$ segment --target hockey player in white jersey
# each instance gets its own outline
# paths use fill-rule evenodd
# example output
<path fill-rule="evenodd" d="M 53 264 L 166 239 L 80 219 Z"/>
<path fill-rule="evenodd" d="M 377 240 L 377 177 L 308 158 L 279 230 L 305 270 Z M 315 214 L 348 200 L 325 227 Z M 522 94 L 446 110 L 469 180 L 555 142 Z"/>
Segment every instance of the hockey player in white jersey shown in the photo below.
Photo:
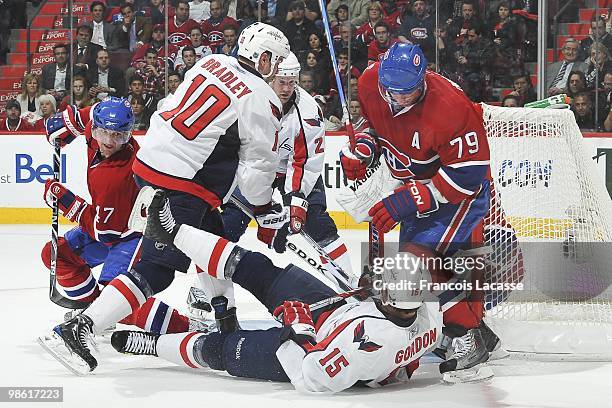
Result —
<path fill-rule="evenodd" d="M 437 302 L 423 303 L 423 290 L 405 290 L 405 285 L 422 279 L 427 270 L 388 270 L 382 273 L 380 280 L 380 298 L 372 301 L 349 303 L 342 301 L 311 313 L 308 304 L 335 296 L 334 291 L 303 270 L 291 264 L 285 268 L 277 267 L 263 254 L 246 250 L 237 245 L 203 230 L 174 222 L 171 207 L 163 192 L 158 190 L 149 208 L 145 235 L 169 245 L 174 245 L 200 265 L 208 265 L 207 273 L 219 279 L 231 280 L 248 290 L 272 313 L 283 321 L 283 327 L 264 330 L 238 330 L 232 333 L 215 332 L 206 334 L 196 332 L 164 335 L 132 331 L 120 331 L 113 333 L 110 344 L 121 353 L 157 356 L 183 366 L 224 370 L 235 376 L 290 382 L 299 390 L 314 392 L 338 392 L 357 384 L 375 387 L 408 380 L 418 366 L 420 357 L 434 350 L 443 337 L 441 325 L 441 313 Z M 449 359 L 441 364 L 441 370 L 466 368 L 476 360 L 472 354 L 478 332 L 474 328 L 451 343 Z"/>
<path fill-rule="evenodd" d="M 289 53 L 288 41 L 281 31 L 267 24 L 254 23 L 243 30 L 239 39 L 239 56 L 211 55 L 203 58 L 190 70 L 177 90 L 152 117 L 150 127 L 132 168 L 139 186 L 149 185 L 168 190 L 168 197 L 173 206 L 175 221 L 196 227 L 209 228 L 213 210 L 222 203 L 237 185 L 248 200 L 254 205 L 259 225 L 258 238 L 272 247 L 278 229 L 287 223 L 288 213 L 272 202 L 272 185 L 278 163 L 277 134 L 280 129 L 281 103 L 265 80 L 275 74 L 279 64 Z M 64 341 L 68 350 L 55 358 L 69 360 L 84 371 L 93 371 L 98 364 L 85 342 L 89 334 L 100 332 L 139 308 L 148 298 L 168 287 L 173 280 L 175 270 L 186 272 L 191 260 L 177 249 L 145 238 L 141 245 L 141 259 L 132 269 L 112 280 L 101 294 L 84 313 L 53 329 L 54 336 Z M 217 293 L 209 293 L 230 304 L 219 303 L 219 319 L 226 322 L 235 321 L 231 283 L 212 287 Z"/>
<path fill-rule="evenodd" d="M 300 64 L 295 54 L 291 53 L 280 65 L 278 71 L 270 85 L 283 105 L 282 129 L 279 133 L 279 149 L 280 161 L 274 186 L 280 189 L 285 205 L 290 206 L 290 233 L 299 233 L 302 227 L 330 256 L 349 276 L 353 276 L 350 256 L 344 243 L 337 233 L 337 227 L 328 213 L 324 185 L 321 175 L 324 166 L 325 144 L 325 132 L 322 112 L 313 97 L 298 85 L 300 69 Z M 224 206 L 223 219 L 225 237 L 235 242 L 242 236 L 251 219 L 231 202 Z M 238 189 L 233 194 L 242 201 L 246 201 Z"/>

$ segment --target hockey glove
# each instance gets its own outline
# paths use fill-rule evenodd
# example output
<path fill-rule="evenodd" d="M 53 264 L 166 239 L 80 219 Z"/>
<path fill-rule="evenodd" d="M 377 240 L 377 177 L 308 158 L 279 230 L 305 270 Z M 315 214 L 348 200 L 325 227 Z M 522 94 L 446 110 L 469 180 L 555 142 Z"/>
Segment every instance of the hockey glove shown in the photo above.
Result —
<path fill-rule="evenodd" d="M 376 204 L 370 209 L 369 214 L 372 218 L 372 222 L 378 231 L 385 233 L 389 232 L 397 223 L 408 220 L 415 216 L 420 218 L 427 216 L 438 209 L 438 203 L 431 191 L 427 186 L 413 179 L 406 184 L 398 188 L 392 194 Z"/>
<path fill-rule="evenodd" d="M 307 349 L 316 343 L 316 333 L 312 316 L 309 305 L 299 301 L 286 301 L 274 310 L 273 314 L 277 320 L 281 321 L 284 327 L 281 333 L 281 343 L 288 340 L 292 340 L 302 347 Z"/>
<path fill-rule="evenodd" d="M 82 214 L 88 205 L 83 198 L 73 193 L 58 181 L 54 179 L 47 179 L 45 183 L 44 196 L 44 200 L 49 207 L 53 207 L 53 202 L 54 196 L 58 201 L 59 211 L 64 217 L 72 222 L 79 222 Z"/>
<path fill-rule="evenodd" d="M 289 214 L 287 208 L 275 203 L 271 202 L 263 206 L 256 206 L 253 211 L 258 227 L 257 235 L 258 239 L 266 244 L 268 248 L 272 248 L 278 253 L 283 253 L 285 249 L 288 230 Z"/>
<path fill-rule="evenodd" d="M 50 144 L 54 145 L 57 138 L 60 142 L 60 146 L 63 147 L 71 142 L 76 138 L 68 129 L 65 124 L 65 121 L 62 112 L 59 112 L 49 118 L 46 122 L 46 127 L 47 139 Z"/>
<path fill-rule="evenodd" d="M 143 232 L 144 236 L 150 239 L 163 244 L 172 245 L 181 225 L 177 224 L 171 212 L 169 200 L 163 190 L 157 189 L 147 211 L 147 221 L 145 229 Z"/>
<path fill-rule="evenodd" d="M 292 234 L 300 233 L 306 222 L 308 206 L 308 201 L 305 199 L 303 194 L 299 192 L 291 193 L 290 208 L 290 222 L 289 227 Z"/>
<path fill-rule="evenodd" d="M 367 169 L 375 163 L 379 156 L 379 149 L 376 140 L 370 135 L 366 133 L 358 133 L 355 135 L 356 141 L 355 151 L 351 151 L 350 144 L 345 145 L 340 152 L 340 160 L 342 168 L 346 176 L 350 180 L 355 180 L 365 178 Z"/>

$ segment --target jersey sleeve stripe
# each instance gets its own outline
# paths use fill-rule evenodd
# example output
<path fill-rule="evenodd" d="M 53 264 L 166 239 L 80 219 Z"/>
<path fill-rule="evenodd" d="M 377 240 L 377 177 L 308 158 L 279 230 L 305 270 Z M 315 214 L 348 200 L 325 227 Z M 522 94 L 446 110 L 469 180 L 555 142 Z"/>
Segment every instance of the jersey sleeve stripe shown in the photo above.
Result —
<path fill-rule="evenodd" d="M 149 167 L 137 158 L 135 159 L 133 166 L 133 170 L 135 174 L 141 177 L 148 182 L 165 189 L 181 191 L 193 195 L 202 199 L 214 208 L 215 208 L 221 205 L 221 199 L 214 193 L 192 181 L 181 179 L 165 174 L 159 172 Z"/>
<path fill-rule="evenodd" d="M 293 161 L 292 166 L 294 169 L 292 180 L 292 191 L 300 191 L 304 174 L 304 167 L 308 158 L 308 152 L 306 142 L 306 138 L 302 127 L 301 128 L 298 137 L 295 138 L 294 145 Z"/>
<path fill-rule="evenodd" d="M 473 194 L 476 191 L 472 191 L 464 188 L 457 184 L 446 172 L 443 168 L 438 169 L 438 174 L 453 188 L 461 193 L 462 193 L 469 196 Z"/>
<path fill-rule="evenodd" d="M 449 164 L 446 166 L 453 168 L 459 168 L 471 166 L 489 166 L 490 163 L 489 160 L 485 160 L 487 161 L 469 161 L 457 163 Z"/>

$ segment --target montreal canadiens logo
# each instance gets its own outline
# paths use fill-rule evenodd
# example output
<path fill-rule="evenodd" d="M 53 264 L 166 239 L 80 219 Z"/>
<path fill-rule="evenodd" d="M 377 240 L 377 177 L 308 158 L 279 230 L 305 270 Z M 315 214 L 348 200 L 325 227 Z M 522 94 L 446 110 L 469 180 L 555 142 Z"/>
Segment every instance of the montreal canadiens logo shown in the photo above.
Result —
<path fill-rule="evenodd" d="M 415 54 L 413 58 L 413 65 L 416 66 L 420 66 L 421 60 L 420 55 L 416 54 Z"/>
<path fill-rule="evenodd" d="M 410 170 L 411 162 L 410 158 L 406 155 L 398 150 L 392 145 L 385 140 L 381 138 L 382 152 L 385 158 L 390 171 L 395 178 L 402 179 L 413 177 L 414 173 Z"/>

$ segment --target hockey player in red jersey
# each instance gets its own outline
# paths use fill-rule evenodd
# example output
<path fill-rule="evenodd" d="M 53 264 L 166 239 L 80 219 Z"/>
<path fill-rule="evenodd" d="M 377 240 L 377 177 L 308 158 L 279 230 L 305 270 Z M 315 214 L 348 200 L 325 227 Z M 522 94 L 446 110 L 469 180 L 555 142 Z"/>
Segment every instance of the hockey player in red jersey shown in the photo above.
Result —
<path fill-rule="evenodd" d="M 370 65 L 359 79 L 359 96 L 364 116 L 369 122 L 370 132 L 356 135 L 356 148 L 353 153 L 347 145 L 341 152 L 341 162 L 345 173 L 350 180 L 365 177 L 366 168 L 382 156 L 394 178 L 401 180 L 404 184 L 372 207 L 369 212 L 374 226 L 382 233 L 390 231 L 395 225 L 400 224 L 400 243 L 404 246 L 415 244 L 427 248 L 442 256 L 451 256 L 458 250 L 468 250 L 483 244 L 481 240 L 472 243 L 472 234 L 488 211 L 490 194 L 488 177 L 489 151 L 481 111 L 472 103 L 457 85 L 436 73 L 426 70 L 427 62 L 420 48 L 416 45 L 396 43 L 386 52 L 380 62 Z M 455 325 L 461 330 L 479 327 L 483 316 L 482 300 L 478 298 L 457 303 L 453 293 L 449 293 L 444 316 L 445 325 Z M 479 331 L 473 331 L 478 338 L 476 344 L 482 344 Z"/>
<path fill-rule="evenodd" d="M 79 109 L 72 105 L 47 121 L 47 133 L 51 138 L 58 137 L 68 144 L 78 137 L 82 137 L 87 145 L 87 176 L 88 190 L 92 199 L 91 204 L 72 192 L 57 180 L 49 179 L 45 182 L 44 198 L 48 205 L 52 205 L 52 195 L 58 199 L 59 209 L 66 219 L 79 224 L 58 239 L 56 279 L 68 298 L 88 303 L 96 299 L 105 286 L 116 277 L 129 271 L 136 259 L 141 234 L 128 228 L 128 217 L 139 190 L 134 180 L 132 167 L 139 145 L 131 135 L 133 115 L 129 102 L 125 99 L 112 97 L 92 106 Z M 186 331 L 190 326 L 190 320 L 162 302 L 152 298 L 121 323 L 133 324 L 146 330 L 164 333 Z M 48 269 L 51 263 L 51 242 L 47 242 L 40 255 Z M 103 265 L 97 282 L 92 274 L 91 268 Z"/>
<path fill-rule="evenodd" d="M 243 30 L 239 40 L 240 46 L 238 59 L 220 54 L 205 57 L 189 70 L 182 84 L 163 106 L 164 111 L 158 111 L 152 116 L 149 130 L 133 164 L 136 181 L 140 186 L 151 186 L 167 189 L 178 222 L 204 228 L 214 217 L 214 209 L 226 200 L 237 185 L 248 201 L 254 205 L 258 229 L 258 238 L 271 247 L 276 244 L 278 230 L 288 222 L 288 212 L 272 201 L 272 185 L 278 164 L 277 135 L 280 128 L 281 103 L 264 79 L 274 75 L 279 63 L 290 53 L 288 41 L 281 31 L 267 24 L 254 23 Z M 167 288 L 173 282 L 175 271 L 186 272 L 191 262 L 183 253 L 172 247 L 144 238 L 141 247 L 141 257 L 131 270 L 112 280 L 85 312 L 54 328 L 53 335 L 65 341 L 67 356 L 76 357 L 90 372 L 98 365 L 86 342 L 88 334 L 98 333 L 135 311 L 151 296 Z M 237 325 L 231 281 L 220 287 L 208 287 L 211 303 L 218 297 L 225 301 L 214 304 L 220 323 Z"/>
<path fill-rule="evenodd" d="M 251 292 L 285 327 L 262 330 L 238 330 L 234 332 L 214 332 L 207 334 L 194 332 L 164 335 L 132 331 L 119 331 L 112 334 L 111 345 L 121 353 L 157 356 L 185 367 L 224 370 L 233 376 L 291 382 L 297 390 L 319 393 L 338 392 L 358 384 L 374 388 L 409 380 L 423 355 L 434 350 L 446 338 L 441 331 L 441 318 L 437 301 L 423 302 L 427 291 L 404 289 L 426 278 L 424 270 L 389 268 L 381 273 L 379 281 L 380 294 L 367 301 L 346 302 L 341 300 L 311 311 L 308 305 L 337 296 L 333 290 L 302 269 L 291 264 L 283 268 L 277 267 L 263 254 L 248 250 L 217 236 L 190 226 L 177 223 L 173 218 L 173 210 L 161 189 L 157 191 L 149 207 L 145 236 L 178 248 L 200 265 L 208 265 L 207 273 L 221 280 L 231 280 Z M 449 369 L 463 369 L 470 365 L 472 356 L 468 351 L 474 346 L 468 333 L 451 342 L 449 358 L 439 365 L 443 374 Z"/>

